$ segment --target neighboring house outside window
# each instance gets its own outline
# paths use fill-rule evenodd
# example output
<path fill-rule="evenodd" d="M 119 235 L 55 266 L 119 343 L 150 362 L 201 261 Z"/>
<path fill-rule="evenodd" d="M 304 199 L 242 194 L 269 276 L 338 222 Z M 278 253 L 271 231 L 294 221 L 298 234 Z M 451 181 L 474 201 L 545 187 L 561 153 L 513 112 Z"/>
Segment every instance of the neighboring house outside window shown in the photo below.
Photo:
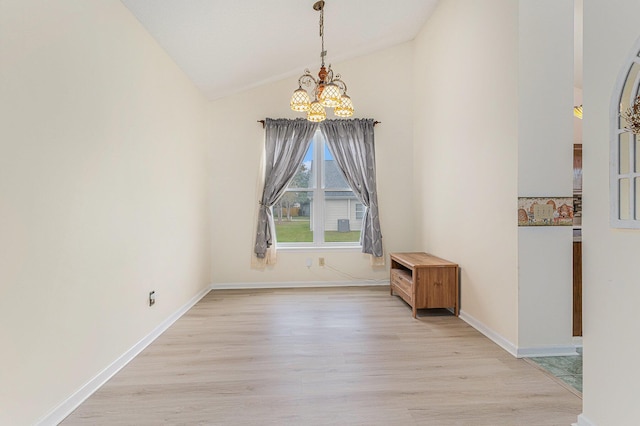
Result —
<path fill-rule="evenodd" d="M 282 248 L 287 247 L 348 246 L 359 247 L 360 234 L 364 209 L 344 178 L 326 144 L 322 134 L 319 129 L 315 134 L 308 150 L 293 179 L 290 183 L 283 197 L 274 205 L 273 210 L 278 246 Z"/>
<path fill-rule="evenodd" d="M 364 206 L 362 203 L 358 202 L 355 206 L 355 219 L 362 221 L 364 214 Z"/>

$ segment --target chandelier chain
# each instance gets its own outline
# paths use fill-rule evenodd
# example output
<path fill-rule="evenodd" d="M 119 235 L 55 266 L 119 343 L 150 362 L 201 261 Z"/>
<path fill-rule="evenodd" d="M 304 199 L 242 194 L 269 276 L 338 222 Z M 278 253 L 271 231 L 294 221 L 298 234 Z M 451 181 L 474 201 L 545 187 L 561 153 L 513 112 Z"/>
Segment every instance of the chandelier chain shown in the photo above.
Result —
<path fill-rule="evenodd" d="M 324 45 L 324 5 L 322 5 L 320 9 L 319 29 L 319 33 L 321 38 L 321 66 L 325 66 L 325 57 L 327 52 L 326 51 Z"/>

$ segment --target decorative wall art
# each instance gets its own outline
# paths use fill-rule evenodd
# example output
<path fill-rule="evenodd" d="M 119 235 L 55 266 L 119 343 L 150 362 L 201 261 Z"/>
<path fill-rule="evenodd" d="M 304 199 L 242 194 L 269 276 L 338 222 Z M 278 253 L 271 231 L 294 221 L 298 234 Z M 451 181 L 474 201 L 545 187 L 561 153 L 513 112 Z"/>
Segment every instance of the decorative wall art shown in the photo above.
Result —
<path fill-rule="evenodd" d="M 518 226 L 572 226 L 574 213 L 573 204 L 573 197 L 518 197 Z"/>

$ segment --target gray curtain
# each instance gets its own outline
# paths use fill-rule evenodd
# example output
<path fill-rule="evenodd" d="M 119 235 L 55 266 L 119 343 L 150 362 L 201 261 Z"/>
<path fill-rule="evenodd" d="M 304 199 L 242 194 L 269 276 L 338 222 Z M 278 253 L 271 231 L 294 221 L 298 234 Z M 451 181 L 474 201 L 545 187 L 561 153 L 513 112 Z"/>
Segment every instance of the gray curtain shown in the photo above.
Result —
<path fill-rule="evenodd" d="M 376 178 L 373 119 L 354 119 L 350 120 L 325 120 L 320 126 L 338 166 L 343 173 L 347 181 L 360 201 L 365 206 L 360 241 L 363 253 L 368 253 L 376 257 L 383 257 L 382 238 L 380 227 L 376 183 Z"/>
<path fill-rule="evenodd" d="M 296 120 L 280 119 L 267 119 L 265 121 L 265 157 L 266 161 L 265 168 L 265 182 L 259 210 L 256 239 L 254 250 L 258 258 L 264 258 L 268 248 L 274 243 L 275 229 L 271 207 L 281 198 L 303 159 L 318 125 L 301 118 Z"/>

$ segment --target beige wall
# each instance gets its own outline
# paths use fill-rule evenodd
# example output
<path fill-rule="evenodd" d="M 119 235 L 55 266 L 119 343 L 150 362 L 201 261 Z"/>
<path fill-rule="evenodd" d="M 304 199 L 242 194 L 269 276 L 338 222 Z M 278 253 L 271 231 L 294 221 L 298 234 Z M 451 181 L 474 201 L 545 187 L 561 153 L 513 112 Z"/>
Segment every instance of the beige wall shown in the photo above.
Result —
<path fill-rule="evenodd" d="M 416 92 L 415 97 L 415 192 L 422 194 L 417 203 L 417 227 L 420 231 L 419 248 L 458 262 L 461 266 L 461 308 L 464 317 L 516 355 L 573 352 L 571 329 L 571 252 L 572 236 L 570 228 L 518 228 L 515 217 L 518 196 L 572 196 L 573 3 L 569 1 L 522 1 L 490 0 L 479 2 L 448 0 L 441 3 L 416 40 L 415 57 Z"/>
<path fill-rule="evenodd" d="M 574 8 L 572 0 L 521 0 L 519 5 L 518 136 L 518 196 L 528 197 L 573 196 L 573 35 Z M 546 353 L 575 353 L 572 345 L 572 227 L 519 227 L 518 232 L 518 351 L 525 353 L 545 347 Z"/>
<path fill-rule="evenodd" d="M 70 396 L 208 285 L 210 276 L 207 128 L 206 101 L 119 1 L 38 1 L 6 0 L 0 4 L 0 425 L 32 424 Z M 147 306 L 148 291 L 156 290 L 158 303 L 152 308 Z"/>
<path fill-rule="evenodd" d="M 613 425 L 625 426 L 639 424 L 640 406 L 637 401 L 640 370 L 637 366 L 637 355 L 640 351 L 640 340 L 637 336 L 640 325 L 637 309 L 640 292 L 639 278 L 640 235 L 637 230 L 613 229 L 609 227 L 609 125 L 610 103 L 616 80 L 632 49 L 640 36 L 637 19 L 640 14 L 640 3 L 633 0 L 592 0 L 584 2 L 584 103 L 586 112 L 583 122 L 584 213 L 583 218 L 584 372 L 584 423 L 602 426 Z"/>
<path fill-rule="evenodd" d="M 249 268 L 256 226 L 256 206 L 261 194 L 256 185 L 264 137 L 264 132 L 257 120 L 266 118 L 292 118 L 304 116 L 289 110 L 289 96 L 297 87 L 298 74 L 290 78 L 213 102 L 210 113 L 213 121 L 213 144 L 214 156 L 212 165 L 213 181 L 213 280 L 214 285 L 253 284 L 284 282 L 292 283 L 360 281 L 388 279 L 387 268 L 371 268 L 368 256 L 357 251 L 307 251 L 301 252 L 279 251 L 277 264 L 262 271 Z M 354 101 L 357 117 L 375 118 L 383 123 L 375 127 L 378 187 L 382 233 L 385 252 L 412 250 L 414 237 L 412 225 L 414 214 L 414 201 L 417 195 L 413 190 L 412 133 L 412 43 L 407 43 L 345 62 L 332 64 L 332 68 L 343 76 L 349 87 L 349 94 Z M 319 268 L 317 260 L 320 256 L 325 257 L 328 268 Z M 307 258 L 313 259 L 313 267 L 307 268 L 305 262 Z"/>
<path fill-rule="evenodd" d="M 461 308 L 464 314 L 478 321 L 513 344 L 517 343 L 517 228 L 515 224 L 515 209 L 517 193 L 518 139 L 517 115 L 518 103 L 518 3 L 510 0 L 489 0 L 478 2 L 450 0 L 441 2 L 415 41 L 415 76 L 414 113 L 415 192 L 420 195 L 416 201 L 418 248 L 457 262 L 461 265 Z"/>

